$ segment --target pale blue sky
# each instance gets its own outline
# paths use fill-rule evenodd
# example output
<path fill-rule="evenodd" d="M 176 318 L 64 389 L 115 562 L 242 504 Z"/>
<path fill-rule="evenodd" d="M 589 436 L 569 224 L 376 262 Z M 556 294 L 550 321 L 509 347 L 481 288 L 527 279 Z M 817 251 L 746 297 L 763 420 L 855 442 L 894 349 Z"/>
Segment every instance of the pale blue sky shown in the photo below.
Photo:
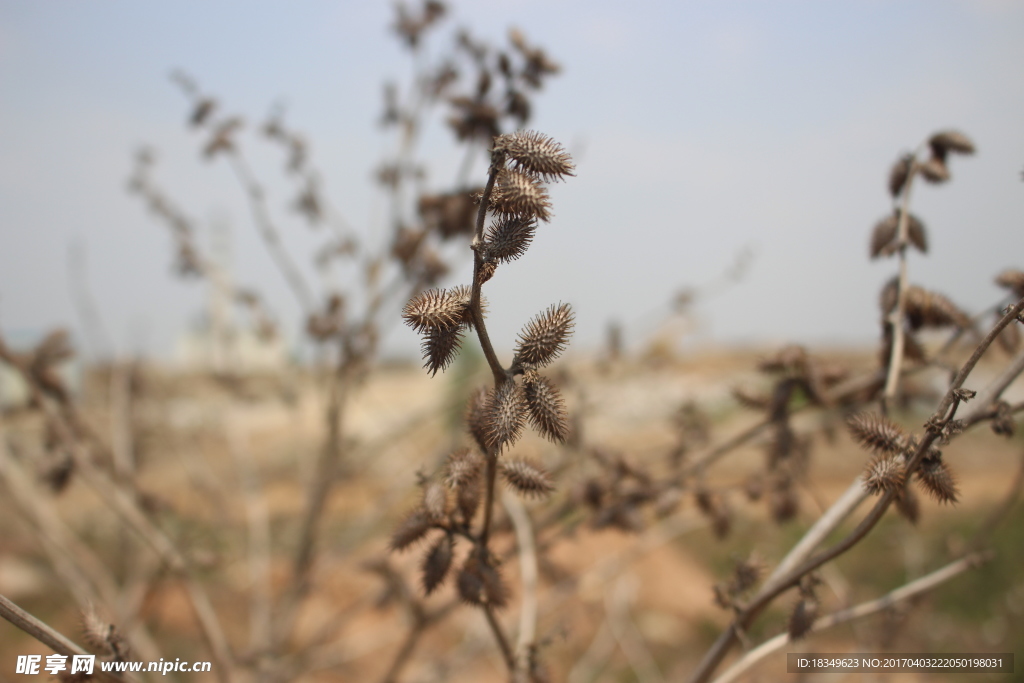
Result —
<path fill-rule="evenodd" d="M 959 128 L 976 140 L 978 156 L 952 159 L 952 183 L 916 189 L 914 210 L 930 228 L 932 254 L 911 260 L 911 279 L 945 292 L 969 309 L 984 306 L 999 296 L 991 277 L 1007 266 L 1024 267 L 1024 78 L 1024 3 L 994 2 L 674 2 L 622 3 L 558 0 L 460 3 L 434 44 L 439 48 L 455 25 L 497 42 L 514 24 L 565 67 L 536 100 L 533 126 L 566 143 L 579 157 L 578 177 L 554 189 L 555 218 L 520 262 L 502 269 L 489 286 L 497 344 L 509 348 L 520 325 L 551 303 L 569 300 L 578 311 L 577 344 L 598 344 L 608 319 L 619 318 L 632 328 L 626 340 L 636 344 L 678 287 L 712 281 L 741 247 L 754 247 L 757 256 L 745 282 L 701 306 L 707 337 L 732 341 L 865 341 L 877 333 L 876 292 L 895 264 L 867 262 L 868 231 L 890 207 L 884 181 L 892 160 L 938 128 Z M 224 164 L 199 161 L 197 141 L 185 128 L 186 103 L 166 77 L 172 68 L 183 67 L 230 108 L 259 121 L 277 99 L 288 102 L 290 124 L 308 135 L 332 199 L 356 225 L 371 226 L 382 214 L 369 173 L 389 146 L 376 127 L 382 79 L 408 76 L 409 61 L 389 32 L 390 2 L 14 2 L 2 0 L 0 15 L 0 329 L 77 325 L 67 288 L 67 249 L 77 239 L 87 244 L 93 291 L 119 349 L 142 346 L 163 354 L 205 301 L 202 286 L 173 278 L 169 236 L 124 189 L 134 148 L 146 142 L 160 150 L 159 179 L 190 215 L 206 223 L 220 215 L 233 224 L 237 279 L 261 286 L 287 326 L 297 326 L 297 309 L 255 235 L 245 205 Z M 427 146 L 438 185 L 453 177 L 457 163 L 447 131 L 437 125 Z M 284 225 L 295 257 L 307 262 L 317 240 L 299 220 Z M 392 349 L 415 349 L 415 335 L 398 326 L 388 342 Z M 276 155 L 257 156 L 267 181 L 277 176 Z M 289 196 L 278 192 L 271 200 L 282 207 Z"/>

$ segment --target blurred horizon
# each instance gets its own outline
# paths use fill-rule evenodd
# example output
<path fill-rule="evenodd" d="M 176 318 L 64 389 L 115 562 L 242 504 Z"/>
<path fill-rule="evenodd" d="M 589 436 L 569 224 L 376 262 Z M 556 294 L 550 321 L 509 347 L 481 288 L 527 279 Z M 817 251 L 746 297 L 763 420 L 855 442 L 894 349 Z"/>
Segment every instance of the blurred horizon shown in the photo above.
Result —
<path fill-rule="evenodd" d="M 940 129 L 959 129 L 975 140 L 977 155 L 951 159 L 952 181 L 940 186 L 916 184 L 911 209 L 928 226 L 930 251 L 910 255 L 910 281 L 942 292 L 968 311 L 983 310 L 1003 294 L 991 280 L 1004 267 L 1024 268 L 1023 84 L 1015 72 L 1024 59 L 1024 5 L 1006 1 L 648 3 L 630 8 L 607 2 L 528 2 L 450 2 L 448 17 L 426 43 L 426 59 L 444 53 L 458 28 L 498 45 L 515 26 L 563 67 L 534 99 L 533 127 L 564 143 L 577 160 L 577 176 L 552 188 L 555 218 L 541 228 L 529 252 L 487 284 L 495 344 L 506 351 L 530 317 L 560 300 L 572 303 L 578 319 L 571 349 L 585 352 L 602 346 L 609 322 L 622 324 L 630 351 L 650 342 L 681 290 L 698 290 L 688 344 L 748 347 L 796 343 L 854 346 L 871 344 L 878 336 L 877 290 L 897 269 L 894 259 L 867 260 L 872 225 L 892 209 L 885 183 L 892 161 Z M 204 282 L 175 277 L 171 236 L 125 188 L 137 150 L 147 145 L 156 151 L 155 180 L 200 228 L 199 243 L 208 249 L 221 229 L 235 280 L 262 291 L 291 343 L 302 333 L 301 312 L 256 234 L 242 193 L 223 160 L 201 160 L 202 139 L 186 127 L 190 105 L 167 76 L 181 68 L 228 110 L 247 118 L 242 135 L 291 253 L 307 266 L 323 237 L 288 210 L 293 191 L 281 172 L 282 155 L 256 139 L 259 126 L 274 106 L 285 106 L 287 125 L 305 136 L 331 202 L 369 239 L 386 223 L 385 199 L 372 174 L 394 143 L 379 126 L 385 81 L 407 83 L 414 63 L 393 32 L 394 8 L 387 2 L 187 3 L 160 6 L 110 3 L 0 4 L 0 82 L 7 95 L 0 125 L 0 332 L 26 334 L 69 326 L 85 342 L 69 261 L 83 269 L 112 353 L 172 358 L 177 341 L 204 313 L 208 296 Z M 431 120 L 419 154 L 428 164 L 427 188 L 444 188 L 456 174 L 462 158 L 441 115 Z M 416 357 L 419 341 L 394 315 L 385 334 L 384 355 Z M 741 254 L 750 254 L 742 279 L 732 284 L 723 278 Z M 467 248 L 444 285 L 468 280 Z M 471 170 L 482 180 L 487 165 L 481 153 Z"/>

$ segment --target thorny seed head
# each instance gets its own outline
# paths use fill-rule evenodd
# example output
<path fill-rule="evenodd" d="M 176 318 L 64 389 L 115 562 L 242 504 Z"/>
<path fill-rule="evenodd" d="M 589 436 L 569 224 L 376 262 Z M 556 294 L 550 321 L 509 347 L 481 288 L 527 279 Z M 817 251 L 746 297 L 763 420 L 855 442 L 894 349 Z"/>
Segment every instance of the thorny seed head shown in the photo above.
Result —
<path fill-rule="evenodd" d="M 432 375 L 436 375 L 437 371 L 446 369 L 454 360 L 462 341 L 462 329 L 458 327 L 446 329 L 429 329 L 424 334 L 421 349 L 425 361 L 424 366 Z"/>
<path fill-rule="evenodd" d="M 909 154 L 905 154 L 898 159 L 891 168 L 888 180 L 888 188 L 893 198 L 896 198 L 901 192 L 908 178 L 913 160 L 913 156 Z"/>
<path fill-rule="evenodd" d="M 484 464 L 482 458 L 474 451 L 468 448 L 460 448 L 449 455 L 446 465 L 445 481 L 449 487 L 456 490 L 460 489 L 476 479 L 479 475 Z"/>
<path fill-rule="evenodd" d="M 447 576 L 452 563 L 454 542 L 451 535 L 445 534 L 434 544 L 425 556 L 421 567 L 424 592 L 428 596 L 442 584 Z"/>
<path fill-rule="evenodd" d="M 406 323 L 418 332 L 441 331 L 450 331 L 463 323 L 470 301 L 468 288 L 463 286 L 451 289 L 429 289 L 417 295 L 407 303 L 403 310 L 402 316 Z"/>
<path fill-rule="evenodd" d="M 902 456 L 879 454 L 872 458 L 864 474 L 864 486 L 869 493 L 876 494 L 903 487 L 906 478 Z"/>
<path fill-rule="evenodd" d="M 458 576 L 457 587 L 461 599 L 468 604 L 479 606 L 490 606 L 499 609 L 507 605 L 508 592 L 497 569 L 488 562 L 480 557 L 478 552 L 474 551 L 466 560 Z"/>
<path fill-rule="evenodd" d="M 936 133 L 929 140 L 929 145 L 934 156 L 944 159 L 948 152 L 966 155 L 974 154 L 975 150 L 973 142 L 965 135 L 958 131 L 949 130 Z"/>
<path fill-rule="evenodd" d="M 390 550 L 395 551 L 401 551 L 407 548 L 425 536 L 431 527 L 431 522 L 421 506 L 411 511 L 393 532 L 390 543 Z"/>
<path fill-rule="evenodd" d="M 928 492 L 938 501 L 942 503 L 956 503 L 959 495 L 956 479 L 948 465 L 942 460 L 941 456 L 935 457 L 930 456 L 923 459 L 917 469 L 917 477 Z"/>
<path fill-rule="evenodd" d="M 918 169 L 924 179 L 931 183 L 938 184 L 949 180 L 950 174 L 943 158 L 934 156 L 926 161 L 918 165 Z"/>
<path fill-rule="evenodd" d="M 532 174 L 546 181 L 558 180 L 567 175 L 573 177 L 575 168 L 569 155 L 560 144 L 549 137 L 538 132 L 530 130 L 516 132 L 499 136 L 494 142 L 494 150 L 505 153 L 516 169 Z"/>
<path fill-rule="evenodd" d="M 547 191 L 540 181 L 533 177 L 524 173 L 504 168 L 499 173 L 491 195 L 492 208 L 499 213 L 537 219 L 547 222 L 550 218 L 551 205 Z"/>
<path fill-rule="evenodd" d="M 1000 273 L 995 280 L 996 284 L 1000 286 L 1011 290 L 1018 297 L 1024 297 L 1024 270 L 1008 269 Z"/>
<path fill-rule="evenodd" d="M 515 362 L 539 366 L 547 365 L 561 354 L 565 348 L 574 326 L 574 316 L 569 304 L 553 305 L 530 321 L 520 334 L 515 357 Z"/>
<path fill-rule="evenodd" d="M 803 597 L 796 602 L 788 623 L 788 633 L 790 640 L 798 640 L 803 638 L 811 629 L 817 617 L 819 605 L 818 599 L 811 597 Z"/>
<path fill-rule="evenodd" d="M 516 460 L 507 460 L 501 464 L 500 472 L 508 485 L 522 495 L 533 498 L 547 496 L 554 490 L 549 473 L 542 467 L 536 463 L 526 459 L 518 459 Z"/>
<path fill-rule="evenodd" d="M 485 257 L 492 259 L 501 263 L 507 263 L 521 257 L 526 251 L 534 237 L 537 225 L 534 217 L 511 215 L 495 222 L 488 229 L 485 240 L 484 251 Z"/>
<path fill-rule="evenodd" d="M 487 416 L 490 393 L 486 387 L 478 387 L 471 395 L 467 403 L 465 418 L 467 429 L 482 451 L 487 452 Z"/>
<path fill-rule="evenodd" d="M 499 453 L 505 446 L 514 444 L 521 436 L 525 424 L 527 407 L 521 388 L 511 378 L 491 392 L 486 406 L 484 428 L 487 447 Z"/>
<path fill-rule="evenodd" d="M 908 441 L 908 436 L 902 428 L 885 417 L 880 415 L 868 413 L 859 413 L 849 418 L 847 425 L 852 436 L 859 444 L 877 453 L 888 454 L 900 453 L 906 448 Z"/>
<path fill-rule="evenodd" d="M 524 374 L 524 392 L 529 411 L 529 418 L 532 425 L 545 436 L 555 442 L 564 443 L 569 433 L 569 424 L 564 400 L 559 390 L 546 379 L 533 371 L 529 371 Z"/>
<path fill-rule="evenodd" d="M 905 311 L 911 328 L 955 326 L 964 329 L 969 328 L 971 323 L 970 317 L 945 296 L 929 291 L 917 286 L 909 286 L 905 294 Z"/>
<path fill-rule="evenodd" d="M 447 496 L 445 488 L 441 482 L 437 481 L 427 484 L 424 488 L 423 493 L 422 508 L 428 520 L 432 523 L 439 523 L 443 521 L 447 512 Z"/>

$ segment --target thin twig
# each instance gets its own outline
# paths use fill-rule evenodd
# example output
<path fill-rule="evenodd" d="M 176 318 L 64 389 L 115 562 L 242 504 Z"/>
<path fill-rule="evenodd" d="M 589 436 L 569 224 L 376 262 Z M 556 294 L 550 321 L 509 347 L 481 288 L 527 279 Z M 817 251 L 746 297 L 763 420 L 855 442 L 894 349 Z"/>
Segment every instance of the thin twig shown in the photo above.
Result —
<path fill-rule="evenodd" d="M 62 634 L 24 610 L 4 596 L 0 594 L 0 616 L 24 632 L 50 648 L 56 653 L 70 657 L 77 655 L 88 655 L 91 654 Z M 93 675 L 101 679 L 115 683 L 121 683 L 138 680 L 129 674 L 113 674 L 96 667 Z"/>
<path fill-rule="evenodd" d="M 691 678 L 691 683 L 702 683 L 707 680 L 735 642 L 740 632 L 746 630 L 749 625 L 778 595 L 797 584 L 800 578 L 847 551 L 865 537 L 881 518 L 895 497 L 897 491 L 889 490 L 883 494 L 873 508 L 857 527 L 842 540 L 827 550 L 804 562 L 770 584 L 763 587 L 721 635 L 705 656 Z M 953 418 L 947 414 L 957 400 L 957 393 L 972 370 L 1002 330 L 1024 311 L 1024 297 L 1007 312 L 979 344 L 957 374 L 929 422 L 935 423 Z M 906 470 L 912 473 L 938 437 L 938 432 L 930 430 L 926 434 L 907 463 Z"/>
<path fill-rule="evenodd" d="M 991 559 L 991 555 L 986 553 L 976 553 L 951 563 L 940 569 L 919 578 L 874 600 L 869 601 L 816 619 L 808 633 L 817 632 L 888 609 L 898 603 L 935 588 L 965 571 Z M 786 632 L 766 641 L 746 654 L 730 666 L 722 675 L 715 679 L 713 683 L 731 683 L 768 655 L 781 649 L 792 641 Z"/>

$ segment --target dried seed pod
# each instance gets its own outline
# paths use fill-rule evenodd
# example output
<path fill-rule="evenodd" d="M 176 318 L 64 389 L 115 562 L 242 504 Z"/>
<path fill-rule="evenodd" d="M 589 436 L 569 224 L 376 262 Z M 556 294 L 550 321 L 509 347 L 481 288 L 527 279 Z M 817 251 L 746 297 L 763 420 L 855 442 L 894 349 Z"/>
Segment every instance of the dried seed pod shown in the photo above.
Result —
<path fill-rule="evenodd" d="M 893 198 L 896 198 L 901 192 L 907 181 L 913 160 L 913 156 L 909 154 L 905 154 L 898 159 L 891 168 L 888 179 L 888 188 Z"/>
<path fill-rule="evenodd" d="M 949 130 L 936 133 L 928 141 L 934 155 L 944 159 L 947 152 L 970 155 L 976 151 L 972 141 L 965 135 L 957 131 Z"/>
<path fill-rule="evenodd" d="M 536 178 L 518 171 L 503 169 L 499 173 L 491 195 L 491 208 L 499 213 L 517 215 L 533 218 L 547 222 L 550 218 L 550 201 L 546 188 Z"/>
<path fill-rule="evenodd" d="M 447 496 L 446 491 L 442 483 L 434 481 L 428 484 L 424 487 L 422 504 L 422 508 L 428 520 L 432 523 L 439 523 L 445 519 L 447 511 Z"/>
<path fill-rule="evenodd" d="M 514 444 L 521 436 L 525 424 L 527 409 L 525 398 L 521 389 L 511 378 L 492 391 L 488 399 L 484 429 L 487 448 L 500 453 L 505 446 Z"/>
<path fill-rule="evenodd" d="M 466 288 L 455 288 L 451 290 L 439 289 L 427 290 L 416 296 L 407 303 L 403 310 L 402 316 L 406 323 L 418 332 L 444 331 L 448 332 L 459 327 L 464 320 L 469 304 Z"/>
<path fill-rule="evenodd" d="M 896 215 L 892 214 L 878 221 L 873 229 L 872 234 L 870 248 L 870 257 L 873 259 L 883 255 L 890 255 L 896 251 L 894 244 L 897 236 L 898 226 L 898 219 Z"/>
<path fill-rule="evenodd" d="M 81 613 L 81 626 L 84 640 L 94 651 L 98 651 L 112 657 L 114 661 L 125 661 L 131 652 L 128 644 L 115 625 L 100 617 L 94 606 L 89 605 Z"/>
<path fill-rule="evenodd" d="M 954 475 L 948 465 L 939 457 L 926 457 L 919 465 L 916 473 L 918 479 L 929 493 L 937 500 L 942 503 L 957 503 L 959 493 Z"/>
<path fill-rule="evenodd" d="M 535 219 L 529 216 L 510 215 L 492 224 L 488 229 L 485 242 L 484 251 L 487 257 L 501 263 L 506 263 L 520 258 L 528 248 L 535 235 L 537 225 Z"/>
<path fill-rule="evenodd" d="M 445 481 L 450 488 L 457 490 L 467 485 L 478 477 L 484 464 L 482 458 L 475 452 L 468 448 L 461 448 L 448 455 L 445 471 Z"/>
<path fill-rule="evenodd" d="M 465 418 L 467 429 L 482 451 L 486 452 L 487 448 L 488 419 L 487 415 L 490 392 L 486 387 L 478 387 L 471 395 L 467 403 Z"/>
<path fill-rule="evenodd" d="M 432 526 L 429 518 L 420 506 L 410 512 L 406 517 L 396 528 L 392 534 L 390 545 L 391 551 L 402 551 L 425 536 Z"/>
<path fill-rule="evenodd" d="M 421 567 L 424 592 L 429 595 L 444 582 L 452 563 L 454 542 L 451 535 L 445 533 L 431 548 L 425 556 Z"/>
<path fill-rule="evenodd" d="M 928 248 L 927 235 L 925 227 L 922 221 L 912 214 L 908 215 L 907 235 L 909 242 L 917 248 L 921 253 L 927 253 Z"/>
<path fill-rule="evenodd" d="M 755 554 L 744 560 L 737 562 L 734 568 L 731 583 L 736 595 L 742 594 L 755 586 L 760 579 L 765 569 L 764 565 Z"/>
<path fill-rule="evenodd" d="M 445 370 L 454 361 L 462 341 L 462 330 L 458 327 L 447 329 L 430 329 L 425 332 L 421 346 L 421 350 L 425 360 L 424 367 L 434 376 L 438 370 Z"/>
<path fill-rule="evenodd" d="M 869 493 L 876 494 L 903 487 L 906 477 L 902 457 L 885 454 L 878 454 L 871 459 L 863 475 L 865 488 Z"/>
<path fill-rule="evenodd" d="M 482 492 L 483 478 L 478 474 L 475 478 L 469 481 L 457 490 L 456 503 L 465 523 L 470 524 L 480 505 L 482 498 Z"/>
<path fill-rule="evenodd" d="M 515 356 L 515 362 L 539 366 L 547 365 L 560 355 L 565 348 L 574 326 L 574 316 L 569 304 L 562 303 L 551 307 L 531 320 L 520 333 Z"/>
<path fill-rule="evenodd" d="M 817 599 L 810 597 L 804 597 L 797 602 L 790 616 L 788 624 L 788 633 L 790 640 L 795 641 L 803 638 L 811 629 L 817 617 L 819 604 Z"/>
<path fill-rule="evenodd" d="M 964 329 L 971 327 L 971 318 L 945 296 L 929 291 L 917 286 L 909 286 L 905 294 L 905 312 L 911 328 L 916 330 L 922 327 L 935 327 L 954 326 Z"/>
<path fill-rule="evenodd" d="M 1000 273 L 995 279 L 996 284 L 1000 286 L 1012 290 L 1017 297 L 1024 297 L 1024 271 L 1013 269 L 1007 269 Z"/>
<path fill-rule="evenodd" d="M 555 442 L 564 443 L 569 433 L 569 424 L 564 400 L 559 390 L 545 378 L 539 375 L 534 371 L 528 371 L 524 376 L 524 392 L 529 412 L 529 418 L 532 425 L 545 436 Z"/>
<path fill-rule="evenodd" d="M 575 168 L 570 156 L 559 143 L 551 138 L 536 131 L 529 130 L 500 135 L 494 142 L 494 151 L 507 155 L 516 169 L 535 175 L 546 181 L 557 180 L 565 176 L 573 176 Z"/>
<path fill-rule="evenodd" d="M 550 475 L 543 467 L 527 459 L 505 460 L 500 467 L 500 471 L 507 484 L 521 494 L 528 497 L 543 497 L 549 495 L 554 489 Z"/>
<path fill-rule="evenodd" d="M 848 429 L 855 440 L 861 445 L 877 453 L 886 454 L 895 454 L 900 453 L 906 448 L 908 441 L 908 435 L 901 427 L 883 416 L 869 413 L 859 413 L 850 417 L 847 422 Z"/>
<path fill-rule="evenodd" d="M 999 400 L 996 404 L 996 410 L 991 425 L 992 430 L 996 434 L 1011 437 L 1015 434 L 1015 422 L 1010 404 L 1003 400 Z"/>
<path fill-rule="evenodd" d="M 202 98 L 196 105 L 190 117 L 190 124 L 194 127 L 202 126 L 208 119 L 216 107 L 217 101 L 211 98 Z"/>
<path fill-rule="evenodd" d="M 489 606 L 500 609 L 507 605 L 508 597 L 508 592 L 497 569 L 482 559 L 475 552 L 468 557 L 459 574 L 457 581 L 457 586 L 461 599 L 468 604 L 479 606 Z"/>
<path fill-rule="evenodd" d="M 921 164 L 919 164 L 917 168 L 926 181 L 937 184 L 949 180 L 950 174 L 948 169 L 943 159 L 936 156 L 934 156 Z"/>

